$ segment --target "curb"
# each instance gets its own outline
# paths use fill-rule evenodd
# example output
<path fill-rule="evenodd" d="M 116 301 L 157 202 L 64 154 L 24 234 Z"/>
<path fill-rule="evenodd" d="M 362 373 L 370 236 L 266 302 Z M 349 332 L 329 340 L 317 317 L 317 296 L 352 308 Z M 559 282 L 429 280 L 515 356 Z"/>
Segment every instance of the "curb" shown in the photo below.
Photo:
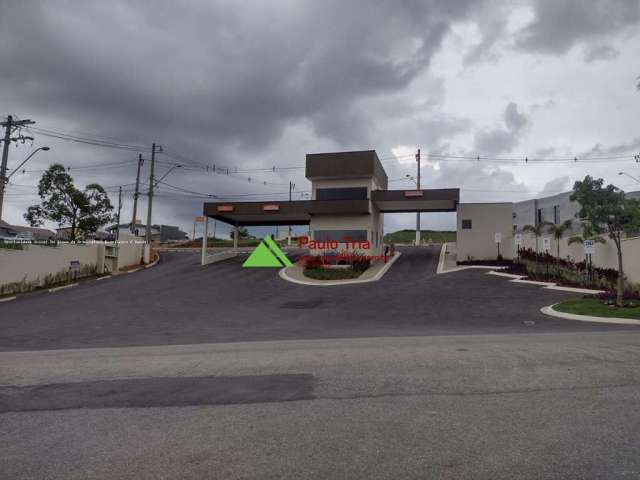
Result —
<path fill-rule="evenodd" d="M 331 286 L 344 285 L 368 283 L 380 280 L 384 275 L 403 253 L 396 251 L 395 256 L 386 263 L 372 278 L 363 280 L 359 279 L 334 281 L 322 281 L 323 283 L 319 283 L 295 279 L 289 276 L 286 272 L 286 266 L 279 271 L 279 276 L 283 279 L 290 282 L 302 285 L 313 286 Z"/>
<path fill-rule="evenodd" d="M 510 283 L 524 284 L 541 286 L 545 289 L 568 292 L 575 293 L 596 295 L 605 291 L 600 290 L 596 290 L 574 287 L 566 287 L 558 285 L 556 283 L 526 280 L 524 280 L 528 277 L 512 274 L 503 273 L 501 272 L 491 271 L 486 273 L 489 275 L 500 276 L 502 277 L 511 278 Z"/>
<path fill-rule="evenodd" d="M 458 266 L 454 268 L 448 270 L 444 270 L 444 261 L 445 259 L 447 242 L 442 244 L 439 259 L 438 266 L 436 272 L 437 275 L 455 272 L 472 269 L 485 269 L 498 270 L 503 269 L 508 267 L 501 266 L 479 265 L 472 265 Z"/>
<path fill-rule="evenodd" d="M 154 262 L 151 263 L 144 266 L 143 268 L 145 269 L 154 267 L 157 263 L 159 263 L 161 257 L 159 252 L 156 252 L 157 256 L 157 257 Z M 139 269 L 135 270 L 133 271 L 136 271 L 141 270 Z M 133 272 L 128 272 L 131 273 Z"/>
<path fill-rule="evenodd" d="M 78 283 L 74 283 L 66 285 L 48 289 L 49 294 L 50 293 L 73 287 L 77 286 L 80 284 Z"/>
<path fill-rule="evenodd" d="M 599 317 L 584 315 L 571 314 L 554 310 L 553 307 L 559 304 L 554 304 L 541 308 L 540 311 L 544 314 L 553 317 L 571 320 L 587 322 L 612 324 L 631 325 L 636 325 L 640 326 L 640 320 L 614 317 Z"/>
<path fill-rule="evenodd" d="M 0 298 L 0 303 L 7 302 L 14 300 L 18 297 L 15 296 L 10 296 L 12 297 Z"/>

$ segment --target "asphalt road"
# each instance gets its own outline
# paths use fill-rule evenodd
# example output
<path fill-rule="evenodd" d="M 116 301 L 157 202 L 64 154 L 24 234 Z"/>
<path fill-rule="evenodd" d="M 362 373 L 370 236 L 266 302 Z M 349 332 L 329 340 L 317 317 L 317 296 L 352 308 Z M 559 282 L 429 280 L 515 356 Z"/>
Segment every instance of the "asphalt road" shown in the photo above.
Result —
<path fill-rule="evenodd" d="M 437 336 L 232 343 L 226 344 L 0 353 L 0 373 L 5 387 L 0 388 L 0 477 L 13 479 L 314 479 L 337 478 L 362 479 L 634 479 L 640 477 L 640 338 L 637 333 L 586 332 L 578 333 Z"/>
<path fill-rule="evenodd" d="M 168 254 L 156 268 L 53 293 L 33 294 L 0 306 L 0 478 L 21 479 L 375 479 L 567 479 L 640 478 L 640 329 L 558 320 L 542 316 L 538 308 L 571 295 L 513 283 L 477 270 L 435 276 L 438 249 L 408 249 L 380 282 L 335 288 L 299 286 L 280 279 L 275 270 L 241 269 L 239 259 L 201 268 L 196 254 Z"/>
<path fill-rule="evenodd" d="M 406 248 L 403 255 L 379 282 L 337 287 L 312 287 L 293 284 L 278 277 L 276 269 L 241 269 L 242 259 L 234 259 L 204 267 L 199 266 L 199 255 L 195 253 L 165 253 L 160 264 L 151 269 L 98 282 L 92 281 L 63 291 L 30 295 L 9 303 L 0 303 L 2 326 L 0 333 L 0 351 L 230 342 L 268 340 L 421 335 L 433 335 L 621 330 L 631 328 L 574 322 L 549 318 L 538 312 L 541 307 L 572 296 L 566 293 L 543 290 L 538 287 L 509 283 L 503 278 L 486 275 L 486 271 L 465 271 L 436 276 L 439 247 Z"/>

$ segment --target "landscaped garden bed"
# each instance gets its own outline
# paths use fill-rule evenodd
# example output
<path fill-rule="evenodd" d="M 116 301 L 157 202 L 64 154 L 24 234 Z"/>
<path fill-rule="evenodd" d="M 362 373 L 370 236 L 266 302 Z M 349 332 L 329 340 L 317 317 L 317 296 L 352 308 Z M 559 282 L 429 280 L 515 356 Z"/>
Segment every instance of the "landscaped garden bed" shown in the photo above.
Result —
<path fill-rule="evenodd" d="M 318 256 L 308 255 L 302 258 L 299 262 L 303 269 L 303 273 L 306 277 L 318 280 L 344 280 L 357 278 L 370 268 L 371 264 L 370 260 L 366 257 L 352 254 L 347 255 L 334 254 L 336 255 L 324 255 Z M 348 257 L 348 261 L 343 259 Z"/>
<path fill-rule="evenodd" d="M 632 301 L 625 301 L 625 306 L 619 308 L 615 304 L 615 299 L 609 300 L 604 300 L 600 298 L 588 297 L 584 298 L 569 300 L 553 306 L 553 310 L 560 312 L 573 314 L 599 317 L 640 319 L 640 300 Z"/>
<path fill-rule="evenodd" d="M 585 288 L 597 290 L 615 291 L 618 277 L 618 270 L 594 267 L 587 262 L 574 262 L 568 259 L 557 258 L 547 253 L 537 253 L 531 249 L 521 249 L 516 260 L 506 269 L 500 271 L 523 276 L 530 280 L 556 283 L 562 286 Z"/>

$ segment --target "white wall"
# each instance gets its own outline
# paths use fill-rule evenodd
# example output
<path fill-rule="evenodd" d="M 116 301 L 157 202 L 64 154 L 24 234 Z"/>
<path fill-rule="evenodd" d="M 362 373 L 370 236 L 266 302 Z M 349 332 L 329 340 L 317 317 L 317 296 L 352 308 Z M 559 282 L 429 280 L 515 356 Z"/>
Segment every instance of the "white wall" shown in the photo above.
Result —
<path fill-rule="evenodd" d="M 144 251 L 144 243 L 128 243 L 126 244 L 120 244 L 118 250 L 118 267 L 119 269 L 134 265 L 137 265 L 141 263 Z"/>
<path fill-rule="evenodd" d="M 640 283 L 640 237 L 634 237 L 623 240 L 622 245 L 624 274 L 631 283 Z M 612 268 L 617 270 L 618 266 L 617 254 L 617 250 L 614 243 L 606 236 L 601 237 L 606 240 L 606 244 L 595 243 L 595 253 L 592 257 L 593 265 L 602 268 Z M 584 247 L 580 244 L 576 244 L 568 245 L 568 239 L 573 235 L 569 234 L 560 240 L 560 257 L 566 259 L 567 257 L 576 262 L 582 262 L 585 258 Z M 550 239 L 551 247 L 549 254 L 557 256 L 557 243 L 555 239 L 548 235 L 544 235 L 539 238 L 538 245 L 538 251 L 543 252 L 543 238 L 546 237 Z M 535 250 L 535 238 L 530 232 L 523 235 L 523 248 L 530 248 Z"/>
<path fill-rule="evenodd" d="M 25 245 L 23 250 L 16 250 L 0 249 L 0 286 L 10 283 L 24 281 L 38 283 L 42 285 L 47 275 L 53 275 L 69 270 L 71 261 L 79 261 L 81 267 L 94 266 L 98 274 L 103 272 L 105 245 L 100 243 L 80 245 L 60 244 L 56 247 L 48 247 L 36 245 Z M 124 244 L 120 246 L 118 262 L 120 268 L 133 265 L 139 264 L 142 256 L 143 244 Z"/>
<path fill-rule="evenodd" d="M 495 241 L 495 233 L 501 233 L 502 239 L 499 250 L 504 259 L 512 259 L 514 250 L 513 239 L 512 215 L 513 211 L 511 203 L 466 203 L 457 205 L 457 261 L 465 261 L 470 259 L 477 260 L 495 260 L 498 254 L 498 247 Z M 462 230 L 462 220 L 472 220 L 472 228 Z"/>

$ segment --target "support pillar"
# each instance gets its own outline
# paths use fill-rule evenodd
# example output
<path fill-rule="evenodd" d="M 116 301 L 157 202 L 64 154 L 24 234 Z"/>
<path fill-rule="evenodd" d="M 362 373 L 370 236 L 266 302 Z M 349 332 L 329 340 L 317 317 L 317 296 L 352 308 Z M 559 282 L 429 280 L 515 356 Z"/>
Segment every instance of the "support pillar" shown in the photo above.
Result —
<path fill-rule="evenodd" d="M 203 233 L 202 244 L 201 261 L 201 265 L 205 265 L 206 263 L 207 251 L 208 229 L 208 216 L 205 216 L 205 219 L 203 223 Z"/>
<path fill-rule="evenodd" d="M 237 250 L 238 248 L 238 227 L 237 224 L 234 228 L 234 233 L 233 237 L 234 241 L 234 250 Z"/>

